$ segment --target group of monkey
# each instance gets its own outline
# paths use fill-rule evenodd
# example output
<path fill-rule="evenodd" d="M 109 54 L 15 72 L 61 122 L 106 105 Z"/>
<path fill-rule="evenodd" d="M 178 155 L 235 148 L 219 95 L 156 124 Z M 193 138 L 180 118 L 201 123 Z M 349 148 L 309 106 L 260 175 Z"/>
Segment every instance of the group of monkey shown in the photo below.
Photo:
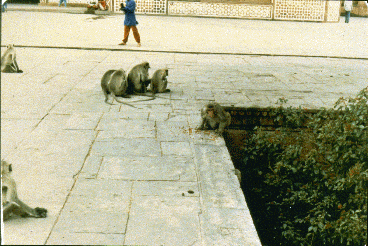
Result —
<path fill-rule="evenodd" d="M 153 74 L 152 78 L 149 78 L 149 71 L 150 65 L 147 61 L 136 65 L 132 68 L 127 76 L 124 69 L 112 70 L 108 70 L 103 76 L 101 80 L 101 84 L 102 90 L 105 96 L 105 103 L 113 104 L 107 101 L 110 94 L 116 101 L 129 106 L 136 107 L 117 98 L 118 97 L 129 98 L 133 94 L 147 96 L 151 98 L 147 100 L 152 100 L 156 98 L 155 93 L 165 93 L 170 92 L 170 89 L 167 89 L 167 83 L 168 69 L 159 69 Z M 147 94 L 147 87 L 151 84 L 151 90 L 152 94 Z"/>
<path fill-rule="evenodd" d="M 167 87 L 167 83 L 168 69 L 160 69 L 156 71 L 150 79 L 148 71 L 150 67 L 149 62 L 144 62 L 133 67 L 127 77 L 124 69 L 113 70 L 109 70 L 102 76 L 101 83 L 102 90 L 105 96 L 105 103 L 113 104 L 108 102 L 109 94 L 118 102 L 134 107 L 136 107 L 118 99 L 117 97 L 122 97 L 126 98 L 133 94 L 148 96 L 153 100 L 156 93 L 165 93 L 170 91 Z M 12 169 L 12 165 L 2 160 L 1 165 L 2 197 L 3 215 L 3 219 L 6 220 L 13 214 L 19 215 L 23 217 L 30 217 L 43 218 L 47 216 L 47 210 L 44 208 L 31 208 L 20 200 L 17 195 L 16 186 L 15 182 L 11 175 Z M 214 102 L 210 102 L 201 109 L 201 124 L 196 128 L 199 130 L 214 130 L 217 134 L 222 135 L 225 128 L 231 124 L 231 117 L 230 113 L 226 112 L 220 104 Z M 1 71 L 9 73 L 22 73 L 23 71 L 19 69 L 16 59 L 14 45 L 8 45 L 6 50 L 1 58 Z M 147 94 L 147 88 L 150 84 L 152 95 Z"/>

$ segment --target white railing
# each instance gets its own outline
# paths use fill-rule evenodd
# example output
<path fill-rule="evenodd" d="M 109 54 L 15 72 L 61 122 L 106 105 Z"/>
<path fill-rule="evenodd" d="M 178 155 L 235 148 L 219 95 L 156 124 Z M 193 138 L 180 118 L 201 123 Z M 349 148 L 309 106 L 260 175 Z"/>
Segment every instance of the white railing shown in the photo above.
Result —
<path fill-rule="evenodd" d="M 272 19 L 272 12 L 273 6 L 271 5 L 240 4 L 220 3 L 193 2 L 174 1 L 169 1 L 168 8 L 168 15 L 178 15 L 201 16 L 221 17 L 244 18 L 249 18 L 268 19 Z"/>
<path fill-rule="evenodd" d="M 167 14 L 167 0 L 136 0 L 136 13 L 139 14 Z M 116 12 L 120 11 L 120 7 L 122 2 L 126 3 L 125 2 L 125 0 L 114 0 L 114 7 L 113 11 Z"/>

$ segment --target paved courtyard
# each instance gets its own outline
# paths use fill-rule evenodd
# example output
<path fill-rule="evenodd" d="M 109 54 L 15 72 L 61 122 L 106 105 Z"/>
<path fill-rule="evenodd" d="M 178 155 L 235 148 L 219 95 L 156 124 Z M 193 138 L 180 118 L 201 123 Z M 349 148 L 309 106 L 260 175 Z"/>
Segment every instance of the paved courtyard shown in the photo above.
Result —
<path fill-rule="evenodd" d="M 31 206 L 48 208 L 48 217 L 44 219 L 17 218 L 4 222 L 2 238 L 4 244 L 68 244 L 145 245 L 260 245 L 253 223 L 223 139 L 208 132 L 194 131 L 200 120 L 199 110 L 206 102 L 214 100 L 225 106 L 252 107 L 274 106 L 278 98 L 286 97 L 289 105 L 311 108 L 331 107 L 340 96 L 353 96 L 368 84 L 368 51 L 364 48 L 362 36 L 346 35 L 355 29 L 367 34 L 368 19 L 353 18 L 350 28 L 341 23 L 328 24 L 295 22 L 277 22 L 227 19 L 138 16 L 143 47 L 137 48 L 131 36 L 127 47 L 116 46 L 121 41 L 122 15 L 101 16 L 20 11 L 8 11 L 2 17 L 2 45 L 13 42 L 17 47 L 18 63 L 24 74 L 1 74 L 1 157 L 12 163 L 20 198 Z M 109 69 L 122 68 L 128 71 L 136 64 L 148 60 L 151 65 L 151 76 L 156 69 L 168 67 L 170 94 L 161 94 L 154 101 L 132 102 L 138 109 L 118 104 L 112 106 L 105 103 L 99 83 L 103 73 Z M 297 32 L 317 37 L 322 46 L 289 33 L 298 27 Z M 339 58 L 284 56 L 271 56 L 279 53 L 287 55 L 347 57 Z M 347 33 L 340 38 L 341 46 L 336 46 L 337 41 L 327 36 L 338 37 L 337 33 Z M 274 37 L 289 40 L 283 47 Z M 353 39 L 356 45 L 344 48 Z M 126 101 L 138 101 L 138 96 Z M 188 38 L 192 32 L 199 35 Z M 265 35 L 252 35 L 252 42 L 248 33 Z M 246 54 L 263 54 L 267 56 Z"/>

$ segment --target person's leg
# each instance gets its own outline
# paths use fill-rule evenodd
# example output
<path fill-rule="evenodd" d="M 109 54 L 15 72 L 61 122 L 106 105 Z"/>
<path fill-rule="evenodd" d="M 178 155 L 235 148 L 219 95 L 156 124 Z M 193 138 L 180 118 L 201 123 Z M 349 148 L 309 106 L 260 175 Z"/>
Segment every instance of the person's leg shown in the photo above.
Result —
<path fill-rule="evenodd" d="M 136 26 L 132 26 L 133 35 L 135 39 L 138 44 L 139 46 L 140 44 L 140 36 L 138 30 Z"/>
<path fill-rule="evenodd" d="M 123 45 L 127 43 L 130 31 L 131 26 L 124 26 L 124 37 L 122 45 L 123 43 Z"/>
<path fill-rule="evenodd" d="M 350 11 L 346 11 L 345 19 L 345 23 L 349 23 L 350 17 Z"/>

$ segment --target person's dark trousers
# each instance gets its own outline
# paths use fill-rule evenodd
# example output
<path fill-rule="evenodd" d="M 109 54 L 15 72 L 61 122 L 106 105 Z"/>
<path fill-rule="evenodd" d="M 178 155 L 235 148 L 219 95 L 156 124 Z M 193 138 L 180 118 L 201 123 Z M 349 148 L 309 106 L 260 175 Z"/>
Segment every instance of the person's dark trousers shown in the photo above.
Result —
<path fill-rule="evenodd" d="M 350 17 L 350 11 L 346 11 L 345 18 L 345 23 L 349 23 Z"/>

